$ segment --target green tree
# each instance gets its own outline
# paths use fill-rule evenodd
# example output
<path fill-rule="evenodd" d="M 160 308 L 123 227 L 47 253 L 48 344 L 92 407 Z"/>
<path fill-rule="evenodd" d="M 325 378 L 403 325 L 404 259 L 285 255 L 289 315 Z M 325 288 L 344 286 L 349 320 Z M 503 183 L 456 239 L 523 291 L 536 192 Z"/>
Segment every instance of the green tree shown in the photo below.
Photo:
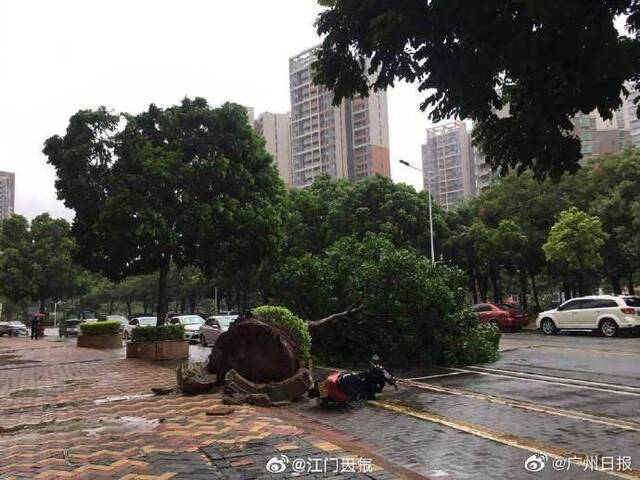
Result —
<path fill-rule="evenodd" d="M 402 363 L 421 361 L 443 364 L 473 363 L 493 359 L 497 352 L 495 343 L 486 349 L 481 340 L 469 342 L 470 338 L 484 338 L 483 334 L 476 335 L 477 319 L 465 305 L 465 277 L 458 269 L 433 265 L 423 254 L 410 247 L 398 248 L 387 234 L 371 234 L 361 239 L 355 236 L 342 238 L 320 255 L 309 255 L 288 264 L 281 279 L 287 282 L 286 288 L 274 289 L 284 295 L 273 300 L 294 310 L 301 307 L 308 312 L 324 315 L 343 311 L 330 327 L 318 326 L 313 330 L 315 354 L 327 361 L 347 363 L 369 359 L 373 353 L 381 355 L 386 361 Z M 304 304 L 299 303 L 299 298 L 304 298 Z"/>
<path fill-rule="evenodd" d="M 557 262 L 576 274 L 579 294 L 583 295 L 587 294 L 586 274 L 602 266 L 602 258 L 599 252 L 609 236 L 602 230 L 602 222 L 597 217 L 593 217 L 575 207 L 573 207 L 561 213 L 558 221 L 551 229 L 548 239 L 543 248 L 548 261 Z"/>
<path fill-rule="evenodd" d="M 621 281 L 625 280 L 630 293 L 634 293 L 634 276 L 640 269 L 640 232 L 637 213 L 640 209 L 640 152 L 636 149 L 629 149 L 618 154 L 601 156 L 590 162 L 584 172 L 583 190 L 587 196 L 588 212 L 601 218 L 604 229 L 609 235 L 602 251 L 606 273 L 616 294 L 622 293 Z"/>
<path fill-rule="evenodd" d="M 336 104 L 346 97 L 368 94 L 369 88 L 386 89 L 399 80 L 417 84 L 426 97 L 421 106 L 435 123 L 452 116 L 476 121 L 475 140 L 492 166 L 503 171 L 532 168 L 538 178 L 576 171 L 581 156 L 579 139 L 574 135 L 570 119 L 578 113 L 598 110 L 607 118 L 620 105 L 626 79 L 638 83 L 640 46 L 637 36 L 640 26 L 640 4 L 635 0 L 595 0 L 531 1 L 496 0 L 471 1 L 449 0 L 388 2 L 379 1 L 319 0 L 327 8 L 317 19 L 317 31 L 325 38 L 318 58 L 315 80 L 334 91 Z M 627 14 L 628 35 L 617 32 L 613 20 Z M 499 115 L 498 111 L 508 106 L 509 116 Z"/>
<path fill-rule="evenodd" d="M 79 257 L 86 266 L 117 281 L 127 276 L 159 272 L 157 300 L 158 322 L 163 323 L 168 309 L 168 276 L 172 261 L 179 267 L 198 266 L 206 273 L 244 270 L 259 264 L 280 245 L 280 204 L 285 191 L 262 140 L 248 124 L 245 108 L 228 103 L 219 108 L 211 108 L 203 98 L 183 99 L 180 105 L 164 109 L 151 105 L 147 111 L 137 115 L 109 113 L 104 107 L 94 111 L 84 110 L 72 115 L 65 136 L 54 136 L 46 141 L 44 152 L 56 170 L 58 195 L 75 214 L 73 233 L 80 247 Z"/>
<path fill-rule="evenodd" d="M 38 301 L 40 313 L 44 313 L 48 299 L 56 301 L 81 293 L 88 281 L 86 274 L 73 262 L 72 256 L 76 247 L 70 232 L 69 224 L 63 219 L 53 219 L 46 213 L 33 218 L 30 226 L 24 217 L 14 215 L 2 223 L 0 234 L 0 282 L 3 295 L 18 304 L 26 298 L 31 298 Z"/>

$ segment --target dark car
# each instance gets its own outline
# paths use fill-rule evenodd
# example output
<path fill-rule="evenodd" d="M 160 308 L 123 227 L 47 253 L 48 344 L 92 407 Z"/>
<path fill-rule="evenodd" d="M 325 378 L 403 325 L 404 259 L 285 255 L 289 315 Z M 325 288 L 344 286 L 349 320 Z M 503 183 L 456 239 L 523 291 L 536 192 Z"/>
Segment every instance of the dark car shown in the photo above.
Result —
<path fill-rule="evenodd" d="M 494 325 L 501 330 L 519 330 L 523 325 L 523 323 L 526 319 L 526 314 L 523 321 L 521 316 L 516 316 L 512 314 L 511 310 L 506 307 L 502 307 L 493 303 L 484 303 L 480 304 L 477 304 L 472 307 L 477 314 L 480 322 Z"/>

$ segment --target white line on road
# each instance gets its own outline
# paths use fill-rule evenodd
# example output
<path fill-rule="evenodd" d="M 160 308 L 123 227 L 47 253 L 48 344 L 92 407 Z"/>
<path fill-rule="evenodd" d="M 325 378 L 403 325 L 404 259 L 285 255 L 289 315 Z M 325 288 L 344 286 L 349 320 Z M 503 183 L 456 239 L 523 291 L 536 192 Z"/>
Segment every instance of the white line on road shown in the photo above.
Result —
<path fill-rule="evenodd" d="M 612 427 L 616 427 L 628 431 L 636 431 L 640 432 L 640 424 L 634 422 L 626 421 L 609 417 L 605 417 L 600 415 L 596 416 L 583 412 L 536 404 L 529 402 L 501 397 L 462 389 L 446 387 L 434 384 L 401 380 L 400 383 L 404 383 L 412 387 L 421 389 L 479 400 L 503 405 L 530 411 L 569 418 Z"/>
<path fill-rule="evenodd" d="M 510 370 L 494 368 L 469 366 L 465 368 L 456 368 L 452 370 L 468 373 L 474 373 L 513 379 L 514 378 L 530 381 L 536 381 L 560 385 L 575 388 L 580 388 L 611 393 L 626 395 L 633 395 L 640 396 L 640 387 L 634 387 L 630 386 L 599 382 L 595 382 L 577 379 L 560 377 Z"/>
<path fill-rule="evenodd" d="M 586 462 L 590 455 L 579 454 L 531 440 L 523 437 L 518 437 L 502 432 L 492 430 L 486 427 L 435 414 L 424 410 L 416 410 L 404 405 L 383 401 L 371 401 L 370 404 L 391 411 L 448 427 L 479 437 L 534 453 L 543 453 L 552 458 L 572 458 L 572 464 L 587 468 L 591 465 Z M 610 471 L 595 465 L 592 469 L 611 476 L 632 480 L 640 478 L 638 471 L 624 472 Z"/>

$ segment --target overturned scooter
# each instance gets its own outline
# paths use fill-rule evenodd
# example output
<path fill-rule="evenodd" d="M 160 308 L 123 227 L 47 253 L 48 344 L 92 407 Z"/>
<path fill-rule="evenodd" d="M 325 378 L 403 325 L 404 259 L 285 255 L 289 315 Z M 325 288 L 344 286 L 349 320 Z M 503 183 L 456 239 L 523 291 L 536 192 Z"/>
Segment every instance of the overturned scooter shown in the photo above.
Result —
<path fill-rule="evenodd" d="M 370 363 L 370 369 L 365 372 L 356 373 L 350 372 L 332 372 L 323 380 L 315 382 L 313 387 L 309 390 L 308 394 L 309 398 L 319 398 L 322 405 L 345 405 L 351 402 L 363 400 L 375 400 L 375 395 L 382 392 L 386 384 L 391 385 L 398 389 L 394 376 L 384 367 L 376 363 L 378 359 L 374 356 L 374 360 Z"/>

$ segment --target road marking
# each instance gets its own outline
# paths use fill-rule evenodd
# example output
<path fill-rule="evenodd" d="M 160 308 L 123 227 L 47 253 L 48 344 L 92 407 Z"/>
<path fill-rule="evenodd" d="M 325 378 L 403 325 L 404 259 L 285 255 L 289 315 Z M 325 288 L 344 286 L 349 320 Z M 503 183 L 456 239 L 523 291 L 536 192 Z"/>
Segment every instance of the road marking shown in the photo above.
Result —
<path fill-rule="evenodd" d="M 461 372 L 472 372 L 484 375 L 488 375 L 509 378 L 515 378 L 530 381 L 536 381 L 561 385 L 570 387 L 587 389 L 611 393 L 640 396 L 640 387 L 634 387 L 630 386 L 582 380 L 516 371 L 512 370 L 493 368 L 469 366 L 464 369 L 458 368 L 452 369 Z"/>
<path fill-rule="evenodd" d="M 640 356 L 640 352 L 613 351 L 606 350 L 600 349 L 586 349 L 574 347 L 566 347 L 550 345 L 534 345 L 533 348 L 538 348 L 556 350 L 570 350 L 578 352 L 594 353 L 601 354 L 613 355 L 624 356 Z"/>
<path fill-rule="evenodd" d="M 587 463 L 587 459 L 594 456 L 575 453 L 528 439 L 497 431 L 478 425 L 435 414 L 424 410 L 417 410 L 404 405 L 385 401 L 371 401 L 370 404 L 380 408 L 452 428 L 479 437 L 534 453 L 543 453 L 552 458 L 572 459 L 570 463 L 586 468 L 593 467 Z M 596 466 L 591 469 L 614 477 L 632 480 L 640 478 L 640 471 L 636 470 L 625 472 L 610 471 L 601 467 Z"/>
<path fill-rule="evenodd" d="M 529 402 L 511 399 L 465 390 L 441 386 L 436 384 L 420 383 L 407 380 L 400 380 L 399 383 L 405 383 L 412 387 L 436 392 L 449 394 L 499 404 L 530 411 L 564 417 L 622 429 L 628 431 L 640 431 L 640 424 L 631 421 L 627 421 L 609 417 L 600 416 L 596 416 L 583 412 L 563 409 L 554 407 L 537 405 Z"/>
<path fill-rule="evenodd" d="M 423 380 L 437 378 L 451 376 L 462 375 L 467 373 L 465 372 L 449 372 L 451 373 L 440 374 L 411 378 L 403 379 L 399 379 L 397 380 L 412 381 Z"/>

